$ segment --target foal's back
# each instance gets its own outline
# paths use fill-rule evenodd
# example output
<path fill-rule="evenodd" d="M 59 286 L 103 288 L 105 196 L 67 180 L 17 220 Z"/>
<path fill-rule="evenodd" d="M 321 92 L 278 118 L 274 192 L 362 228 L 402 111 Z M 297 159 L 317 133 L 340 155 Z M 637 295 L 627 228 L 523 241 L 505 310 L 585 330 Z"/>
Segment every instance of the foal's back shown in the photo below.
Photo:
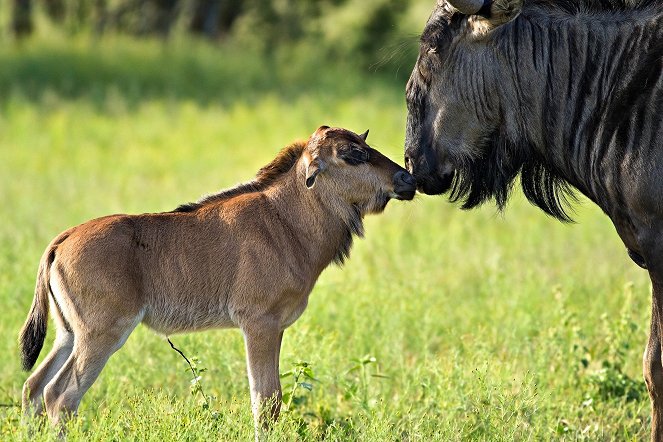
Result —
<path fill-rule="evenodd" d="M 236 309 L 254 308 L 258 314 L 273 307 L 269 299 L 296 289 L 281 258 L 289 235 L 266 203 L 265 194 L 253 192 L 220 201 L 192 212 L 133 215 L 115 215 L 93 220 L 72 229 L 66 239 L 60 243 L 51 272 L 60 287 L 59 296 L 64 304 L 75 303 L 78 319 L 88 322 L 87 313 L 97 315 L 100 301 L 113 311 L 113 316 L 122 311 L 124 317 L 139 317 L 146 325 L 166 334 L 170 333 L 233 326 L 237 326 Z"/>

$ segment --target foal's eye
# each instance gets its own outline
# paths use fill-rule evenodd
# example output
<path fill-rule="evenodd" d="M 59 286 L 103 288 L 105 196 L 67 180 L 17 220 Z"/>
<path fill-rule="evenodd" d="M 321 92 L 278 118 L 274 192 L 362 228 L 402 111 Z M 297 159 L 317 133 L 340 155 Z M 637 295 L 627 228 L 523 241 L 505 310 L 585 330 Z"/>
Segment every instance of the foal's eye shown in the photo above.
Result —
<path fill-rule="evenodd" d="M 343 159 L 346 162 L 351 165 L 356 165 L 367 162 L 369 159 L 369 155 L 368 151 L 356 145 L 349 145 L 345 146 L 339 150 L 339 157 Z"/>

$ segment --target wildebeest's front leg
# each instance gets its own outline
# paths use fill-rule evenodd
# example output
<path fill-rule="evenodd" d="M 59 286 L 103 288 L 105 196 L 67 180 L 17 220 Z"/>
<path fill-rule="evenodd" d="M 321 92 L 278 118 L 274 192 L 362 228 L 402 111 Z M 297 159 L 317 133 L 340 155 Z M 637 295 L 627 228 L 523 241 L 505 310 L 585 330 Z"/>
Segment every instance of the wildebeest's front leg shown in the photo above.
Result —
<path fill-rule="evenodd" d="M 652 411 L 652 424 L 651 439 L 655 442 L 663 442 L 663 363 L 661 357 L 662 350 L 661 333 L 663 325 L 660 320 L 663 316 L 663 279 L 653 274 L 653 268 L 650 272 L 653 286 L 652 301 L 652 313 L 649 340 L 643 356 L 643 371 L 645 380 L 651 401 Z"/>
<path fill-rule="evenodd" d="M 282 396 L 279 375 L 279 360 L 280 348 L 283 332 L 275 325 L 263 322 L 247 327 L 243 327 L 247 357 L 247 366 L 251 395 L 251 399 L 256 435 L 261 429 L 268 429 L 279 416 Z"/>
<path fill-rule="evenodd" d="M 655 442 L 663 442 L 663 363 L 662 359 L 663 329 L 663 236 L 658 229 L 651 226 L 663 226 L 663 222 L 650 222 L 646 224 L 642 223 L 636 231 L 639 245 L 652 282 L 652 310 L 649 340 L 643 356 L 643 373 L 651 401 L 652 417 L 651 440 Z"/>

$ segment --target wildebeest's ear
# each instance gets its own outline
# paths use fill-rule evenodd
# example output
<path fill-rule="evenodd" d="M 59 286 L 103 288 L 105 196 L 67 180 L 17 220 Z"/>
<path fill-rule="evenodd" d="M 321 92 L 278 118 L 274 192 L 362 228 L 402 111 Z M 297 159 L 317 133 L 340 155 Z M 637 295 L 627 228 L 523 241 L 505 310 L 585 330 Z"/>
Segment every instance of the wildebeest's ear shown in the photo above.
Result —
<path fill-rule="evenodd" d="M 472 15 L 478 13 L 485 4 L 485 0 L 449 0 L 448 3 L 461 13 L 467 15 Z M 439 6 L 443 6 L 442 2 L 438 1 L 437 4 Z"/>
<path fill-rule="evenodd" d="M 523 4 L 523 0 L 493 0 L 490 4 L 490 10 L 488 19 L 493 26 L 498 26 L 514 19 L 519 14 L 522 9 Z"/>
<path fill-rule="evenodd" d="M 522 8 L 523 0 L 491 0 L 483 3 L 484 5 L 471 21 L 473 27 L 475 31 L 489 31 L 512 20 L 518 16 Z"/>
<path fill-rule="evenodd" d="M 306 178 L 305 183 L 307 188 L 311 189 L 314 186 L 316 178 L 320 172 L 324 170 L 325 166 L 325 162 L 316 157 L 309 163 L 306 168 Z"/>
<path fill-rule="evenodd" d="M 362 138 L 362 140 L 366 141 L 367 137 L 369 133 L 369 130 L 366 130 L 366 131 L 358 136 L 361 138 Z"/>

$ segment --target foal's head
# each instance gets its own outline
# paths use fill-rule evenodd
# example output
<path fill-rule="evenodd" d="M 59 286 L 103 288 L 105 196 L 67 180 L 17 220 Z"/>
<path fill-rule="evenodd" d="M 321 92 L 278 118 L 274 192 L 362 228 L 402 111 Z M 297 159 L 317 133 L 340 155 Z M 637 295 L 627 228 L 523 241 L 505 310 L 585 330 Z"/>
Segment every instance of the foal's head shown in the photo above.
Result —
<path fill-rule="evenodd" d="M 416 180 L 403 168 L 376 150 L 368 146 L 366 139 L 368 131 L 360 136 L 346 129 L 321 126 L 308 140 L 303 153 L 306 166 L 306 186 L 320 194 L 323 198 L 332 194 L 353 205 L 363 213 L 379 213 L 384 209 L 391 198 L 406 200 L 413 199 L 416 189 Z"/>

